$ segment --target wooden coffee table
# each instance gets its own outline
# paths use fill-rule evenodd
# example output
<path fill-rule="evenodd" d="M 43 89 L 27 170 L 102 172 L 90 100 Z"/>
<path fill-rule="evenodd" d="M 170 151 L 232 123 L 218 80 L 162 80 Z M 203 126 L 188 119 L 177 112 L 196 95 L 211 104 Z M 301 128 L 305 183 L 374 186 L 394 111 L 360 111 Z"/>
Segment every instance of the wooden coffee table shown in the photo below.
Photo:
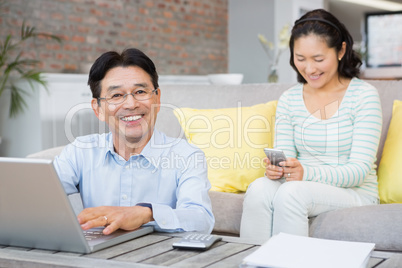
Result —
<path fill-rule="evenodd" d="M 255 251 L 260 246 L 255 243 L 235 237 L 222 236 L 223 240 L 216 243 L 213 247 L 206 251 L 180 250 L 172 248 L 172 243 L 178 241 L 183 234 L 171 234 L 154 233 L 90 254 L 79 254 L 35 249 L 11 247 L 0 247 L 0 267 L 118 267 L 142 267 L 146 268 L 172 266 L 175 267 L 189 267 L 193 268 L 202 267 L 239 267 L 245 257 Z M 369 267 L 383 268 L 392 267 L 400 267 L 402 263 L 402 254 L 383 252 L 373 252 L 372 256 L 369 263 Z"/>

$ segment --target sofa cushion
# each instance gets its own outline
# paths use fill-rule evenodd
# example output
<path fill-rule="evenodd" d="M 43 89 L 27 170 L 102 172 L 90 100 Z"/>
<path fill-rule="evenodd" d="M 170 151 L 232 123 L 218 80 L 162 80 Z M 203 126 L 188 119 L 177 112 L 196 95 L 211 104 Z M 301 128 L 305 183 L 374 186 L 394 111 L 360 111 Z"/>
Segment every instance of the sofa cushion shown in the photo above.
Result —
<path fill-rule="evenodd" d="M 215 218 L 215 224 L 213 230 L 214 233 L 218 233 L 227 235 L 238 236 L 240 232 L 240 225 L 243 208 L 244 193 L 238 194 L 228 193 L 222 192 L 210 191 L 209 193 L 210 199 L 211 197 L 212 208 Z"/>
<path fill-rule="evenodd" d="M 382 205 L 373 205 L 343 209 L 329 212 L 321 214 L 314 219 L 310 226 L 310 236 L 319 238 L 339 240 L 375 243 L 375 250 L 402 251 L 402 204 L 384 204 Z"/>
<path fill-rule="evenodd" d="M 262 176 L 265 170 L 262 160 L 265 156 L 263 148 L 273 146 L 275 116 L 277 101 L 270 102 L 256 105 L 249 107 L 242 107 L 218 109 L 203 109 L 181 108 L 174 110 L 175 115 L 179 121 L 189 142 L 197 146 L 204 151 L 208 164 L 208 177 L 212 185 L 212 191 L 233 192 L 231 193 L 245 192 L 249 184 L 257 178 Z"/>
<path fill-rule="evenodd" d="M 381 203 L 402 203 L 402 101 L 395 100 L 393 107 L 392 117 L 387 136 L 384 146 L 383 153 L 378 170 L 379 195 Z"/>

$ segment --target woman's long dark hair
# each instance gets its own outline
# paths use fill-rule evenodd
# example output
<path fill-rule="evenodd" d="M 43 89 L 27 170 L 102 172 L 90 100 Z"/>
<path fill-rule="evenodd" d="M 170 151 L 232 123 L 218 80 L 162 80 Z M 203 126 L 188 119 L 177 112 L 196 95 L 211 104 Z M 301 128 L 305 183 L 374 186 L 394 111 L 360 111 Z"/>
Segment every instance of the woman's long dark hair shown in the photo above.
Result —
<path fill-rule="evenodd" d="M 346 49 L 345 54 L 339 63 L 338 68 L 338 72 L 340 76 L 348 78 L 358 77 L 360 70 L 359 68 L 362 63 L 360 57 L 353 49 L 353 39 L 346 27 L 334 16 L 330 13 L 322 9 L 316 9 L 305 14 L 300 19 L 296 21 L 293 27 L 289 43 L 290 51 L 290 64 L 297 73 L 298 82 L 305 83 L 307 82 L 297 69 L 294 63 L 294 43 L 298 38 L 312 34 L 319 36 L 325 39 L 329 48 L 335 48 L 337 54 L 342 48 L 342 43 L 346 42 Z"/>

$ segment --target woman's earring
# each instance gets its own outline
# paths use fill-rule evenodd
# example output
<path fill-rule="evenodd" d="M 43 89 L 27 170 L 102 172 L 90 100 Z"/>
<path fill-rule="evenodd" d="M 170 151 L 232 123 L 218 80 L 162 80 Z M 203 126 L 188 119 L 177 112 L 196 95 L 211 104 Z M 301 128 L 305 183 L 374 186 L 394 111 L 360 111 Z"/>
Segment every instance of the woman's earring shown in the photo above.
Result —
<path fill-rule="evenodd" d="M 338 58 L 338 59 L 340 62 L 342 58 Z"/>

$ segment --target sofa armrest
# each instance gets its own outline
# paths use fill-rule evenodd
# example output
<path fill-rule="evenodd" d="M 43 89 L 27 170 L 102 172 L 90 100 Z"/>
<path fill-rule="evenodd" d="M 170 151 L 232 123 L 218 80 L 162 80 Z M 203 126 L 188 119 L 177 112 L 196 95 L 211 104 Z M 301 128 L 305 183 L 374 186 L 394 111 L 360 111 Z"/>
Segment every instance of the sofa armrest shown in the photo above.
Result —
<path fill-rule="evenodd" d="M 382 204 L 380 205 L 373 205 L 343 209 L 324 213 L 316 217 L 312 222 L 310 228 L 310 236 L 318 238 L 351 241 L 375 243 L 375 250 L 398 251 L 402 251 L 402 204 Z"/>
<path fill-rule="evenodd" d="M 31 154 L 26 157 L 30 158 L 46 159 L 50 159 L 52 160 L 58 155 L 59 155 L 64 148 L 66 146 L 58 146 L 60 147 L 56 147 L 48 149 L 35 153 Z"/>

